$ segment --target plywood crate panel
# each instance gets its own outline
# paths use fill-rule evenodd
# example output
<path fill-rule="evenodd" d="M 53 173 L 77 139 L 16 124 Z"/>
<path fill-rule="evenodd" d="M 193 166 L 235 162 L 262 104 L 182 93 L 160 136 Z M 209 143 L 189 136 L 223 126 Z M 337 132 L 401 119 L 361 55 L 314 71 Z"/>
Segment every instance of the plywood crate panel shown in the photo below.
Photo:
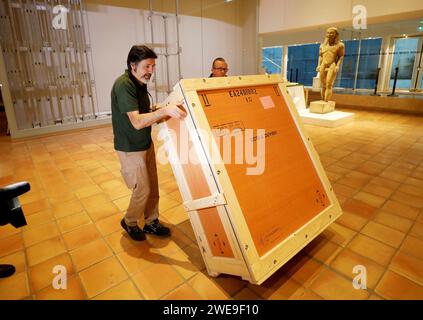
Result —
<path fill-rule="evenodd" d="M 277 76 L 262 75 L 203 79 L 183 79 L 174 88 L 166 103 L 183 101 L 188 115 L 183 121 L 171 119 L 161 123 L 160 138 L 165 140 L 165 146 L 188 214 L 208 271 L 212 277 L 222 273 L 236 275 L 255 284 L 260 284 L 270 276 L 341 215 L 341 209 L 314 148 L 302 125 L 294 104 L 286 90 L 287 83 Z"/>

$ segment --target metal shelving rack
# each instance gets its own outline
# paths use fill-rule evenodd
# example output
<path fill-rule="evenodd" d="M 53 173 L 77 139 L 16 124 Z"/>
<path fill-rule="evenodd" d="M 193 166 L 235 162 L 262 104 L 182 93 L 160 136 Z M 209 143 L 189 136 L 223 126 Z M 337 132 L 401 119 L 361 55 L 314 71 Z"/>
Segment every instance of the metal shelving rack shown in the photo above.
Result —
<path fill-rule="evenodd" d="M 93 78 L 91 48 L 87 40 L 86 17 L 81 0 L 45 0 L 41 1 L 31 0 L 0 0 L 0 42 L 18 129 L 27 129 L 81 122 L 97 118 L 95 83 Z M 64 28 L 55 29 L 52 22 L 61 10 L 65 10 L 66 21 L 61 21 Z"/>
<path fill-rule="evenodd" d="M 151 43 L 146 44 L 153 49 L 158 56 L 158 61 L 155 80 L 154 79 L 153 87 L 155 103 L 164 100 L 172 91 L 173 85 L 181 79 L 181 51 L 179 33 L 179 25 L 180 21 L 179 10 L 179 0 L 175 0 L 175 14 L 158 12 L 153 10 L 153 4 L 154 0 L 149 0 L 149 7 L 148 18 L 150 31 Z M 175 32 L 174 39 L 171 39 L 170 29 L 173 22 L 174 24 Z M 176 66 L 176 73 L 174 72 L 173 64 Z M 165 93 L 165 97 L 161 95 Z"/>

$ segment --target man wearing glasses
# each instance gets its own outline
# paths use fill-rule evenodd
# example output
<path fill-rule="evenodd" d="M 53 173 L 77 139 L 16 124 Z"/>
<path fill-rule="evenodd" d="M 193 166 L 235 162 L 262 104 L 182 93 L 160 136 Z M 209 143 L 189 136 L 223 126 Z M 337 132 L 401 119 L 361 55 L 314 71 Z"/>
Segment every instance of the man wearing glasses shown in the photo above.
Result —
<path fill-rule="evenodd" d="M 224 58 L 220 57 L 218 57 L 213 61 L 212 66 L 211 73 L 209 77 L 226 77 L 227 75 L 228 69 L 229 71 L 228 66 Z"/>

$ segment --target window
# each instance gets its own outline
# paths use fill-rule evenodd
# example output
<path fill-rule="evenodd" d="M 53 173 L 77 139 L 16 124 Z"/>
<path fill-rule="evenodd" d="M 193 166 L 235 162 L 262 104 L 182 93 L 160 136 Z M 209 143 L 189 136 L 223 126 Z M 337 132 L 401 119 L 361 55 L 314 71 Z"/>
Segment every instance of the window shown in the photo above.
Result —
<path fill-rule="evenodd" d="M 347 88 L 370 89 L 374 89 L 378 67 L 382 41 L 381 37 L 376 39 L 365 39 L 361 41 L 360 56 L 358 60 L 358 56 L 360 41 L 356 40 L 343 41 L 345 48 L 345 56 L 341 68 L 334 86 L 339 87 Z M 357 69 L 357 64 L 358 62 L 357 82 L 355 88 L 355 77 Z"/>
<path fill-rule="evenodd" d="M 376 39 L 368 39 L 362 40 L 361 45 L 361 51 L 360 56 L 358 73 L 357 80 L 357 84 L 356 88 L 365 89 L 373 89 L 375 86 L 379 63 L 380 53 L 382 42 L 381 37 Z"/>
<path fill-rule="evenodd" d="M 311 86 L 313 81 L 313 77 L 317 75 L 316 69 L 318 62 L 319 48 L 320 44 L 305 44 L 303 45 L 296 45 L 288 47 L 288 54 L 287 79 L 292 82 L 296 82 L 300 83 L 304 85 Z"/>
<path fill-rule="evenodd" d="M 335 82 L 334 87 L 351 88 L 355 87 L 361 89 L 373 89 L 375 85 L 376 76 L 378 69 L 382 39 L 378 38 L 375 39 L 365 39 L 360 42 L 359 40 L 353 40 L 343 41 L 345 48 L 345 54 L 341 69 L 338 74 Z M 286 75 L 287 79 L 292 82 L 297 82 L 307 86 L 311 86 L 313 82 L 313 77 L 317 76 L 316 68 L 318 63 L 320 42 L 316 44 L 311 44 L 293 45 L 288 47 L 288 61 Z M 361 44 L 360 55 L 360 59 L 358 59 L 359 49 Z M 355 85 L 356 77 L 357 72 L 357 81 Z"/>
<path fill-rule="evenodd" d="M 335 82 L 334 87 L 350 88 L 354 88 L 354 82 L 357 63 L 358 52 L 359 42 L 358 40 L 352 40 L 350 41 L 343 41 L 345 48 L 345 53 L 343 62 L 341 66 L 341 69 L 338 74 Z"/>
<path fill-rule="evenodd" d="M 413 72 L 419 39 L 417 38 L 403 38 L 395 40 L 395 47 L 394 54 L 391 71 L 390 84 L 391 89 L 394 83 L 395 73 L 395 69 L 398 68 L 397 88 L 402 89 L 410 89 L 412 86 L 411 80 L 413 75 Z"/>
<path fill-rule="evenodd" d="M 283 47 L 280 46 L 276 47 L 266 47 L 262 49 L 262 66 L 266 73 L 270 74 L 274 74 L 281 73 L 282 57 L 282 48 Z"/>

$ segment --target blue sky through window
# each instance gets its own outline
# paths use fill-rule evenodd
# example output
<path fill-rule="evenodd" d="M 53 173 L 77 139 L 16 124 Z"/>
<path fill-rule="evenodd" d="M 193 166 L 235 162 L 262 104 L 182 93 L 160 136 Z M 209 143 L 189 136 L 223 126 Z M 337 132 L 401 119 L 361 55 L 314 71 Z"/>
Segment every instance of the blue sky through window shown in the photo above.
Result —
<path fill-rule="evenodd" d="M 304 44 L 302 45 L 294 45 L 288 47 L 288 56 L 287 77 L 289 81 L 302 83 L 307 86 L 311 86 L 313 78 L 317 75 L 316 69 L 318 61 L 318 55 L 320 44 Z M 357 82 L 357 88 L 373 89 L 375 85 L 375 80 L 378 66 L 382 41 L 381 37 L 376 39 L 368 39 L 362 40 Z M 335 83 L 335 87 L 353 88 L 358 59 L 359 40 L 353 40 L 349 41 L 344 41 L 345 47 L 345 56 L 342 66 Z"/>
<path fill-rule="evenodd" d="M 281 46 L 279 47 L 267 47 L 262 49 L 262 66 L 266 73 L 270 74 L 274 74 L 281 73 L 282 57 L 282 48 Z"/>
<path fill-rule="evenodd" d="M 395 68 L 399 67 L 398 73 L 398 77 L 397 84 L 396 88 L 403 89 L 410 89 L 412 86 L 411 81 L 413 73 L 413 69 L 416 56 L 419 38 L 403 38 L 395 40 L 395 47 L 390 80 L 390 86 L 392 89 L 394 82 Z"/>
<path fill-rule="evenodd" d="M 287 76 L 288 80 L 292 82 L 296 82 L 300 83 L 304 85 L 311 86 L 313 79 L 317 74 L 316 69 L 318 61 L 319 48 L 320 44 L 305 44 L 303 45 L 296 45 L 288 47 L 288 55 Z"/>

